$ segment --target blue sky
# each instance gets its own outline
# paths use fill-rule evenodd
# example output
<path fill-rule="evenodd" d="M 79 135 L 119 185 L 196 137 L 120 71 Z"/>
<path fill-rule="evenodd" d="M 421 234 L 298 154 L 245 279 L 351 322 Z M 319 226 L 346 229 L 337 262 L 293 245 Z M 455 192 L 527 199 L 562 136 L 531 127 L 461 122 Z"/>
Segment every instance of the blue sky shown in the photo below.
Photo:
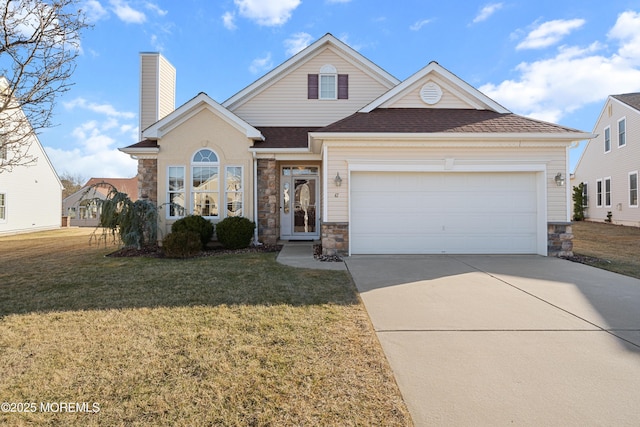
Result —
<path fill-rule="evenodd" d="M 87 179 L 91 177 L 130 177 L 136 175 L 136 162 L 116 149 L 138 141 L 139 52 L 160 52 L 177 68 L 177 107 L 203 91 L 220 103 L 329 31 L 402 81 L 433 60 L 516 113 L 591 132 L 607 95 L 640 91 L 640 0 L 562 0 L 446 1 L 416 0 L 388 1 L 364 0 L 130 0 L 86 0 L 83 7 L 94 26 L 83 34 L 81 55 L 73 78 L 74 86 L 56 105 L 55 128 L 42 132 L 40 139 L 59 174 L 67 173 Z M 571 170 L 579 158 L 581 148 L 571 150 Z"/>

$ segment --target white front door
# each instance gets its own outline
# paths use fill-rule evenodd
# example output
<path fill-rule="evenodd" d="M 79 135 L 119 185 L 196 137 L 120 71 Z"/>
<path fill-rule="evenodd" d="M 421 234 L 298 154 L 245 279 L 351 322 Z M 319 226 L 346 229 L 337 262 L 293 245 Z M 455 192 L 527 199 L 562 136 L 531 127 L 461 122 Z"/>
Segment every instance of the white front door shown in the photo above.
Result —
<path fill-rule="evenodd" d="M 318 215 L 319 209 L 318 203 L 319 197 L 319 184 L 318 167 L 298 167 L 284 166 L 282 170 L 280 181 L 281 239 L 286 240 L 314 240 L 319 238 L 319 219 Z"/>

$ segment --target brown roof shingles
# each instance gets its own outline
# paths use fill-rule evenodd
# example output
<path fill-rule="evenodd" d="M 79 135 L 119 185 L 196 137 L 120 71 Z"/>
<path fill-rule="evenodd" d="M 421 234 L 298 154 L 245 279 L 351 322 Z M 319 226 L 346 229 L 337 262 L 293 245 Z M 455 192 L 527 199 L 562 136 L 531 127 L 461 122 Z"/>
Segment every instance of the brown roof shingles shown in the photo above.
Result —
<path fill-rule="evenodd" d="M 612 97 L 640 111 L 640 93 L 627 93 L 629 94 L 612 95 Z"/>
<path fill-rule="evenodd" d="M 253 146 L 253 148 L 308 148 L 308 133 L 321 129 L 318 127 L 256 127 L 266 139 L 263 141 L 256 141 Z"/>
<path fill-rule="evenodd" d="M 528 118 L 511 113 L 499 113 L 488 110 L 456 109 L 398 108 L 392 108 L 384 109 L 380 108 L 367 113 L 356 113 L 346 118 L 322 128 L 317 132 L 346 133 L 352 132 L 357 133 L 565 133 L 582 132 L 577 130 Z"/>

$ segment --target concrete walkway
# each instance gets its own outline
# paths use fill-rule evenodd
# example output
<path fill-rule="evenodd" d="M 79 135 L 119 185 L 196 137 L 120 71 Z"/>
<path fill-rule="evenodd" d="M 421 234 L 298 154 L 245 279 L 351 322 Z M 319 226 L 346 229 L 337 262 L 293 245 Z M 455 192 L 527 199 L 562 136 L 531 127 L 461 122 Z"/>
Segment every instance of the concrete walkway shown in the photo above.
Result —
<path fill-rule="evenodd" d="M 301 268 L 333 270 L 339 270 L 346 271 L 346 266 L 344 262 L 326 262 L 320 261 L 314 258 L 314 252 L 313 248 L 316 243 L 309 241 L 289 241 L 285 242 L 280 242 L 283 246 L 277 257 L 277 261 L 282 264 L 294 267 Z"/>
<path fill-rule="evenodd" d="M 357 286 L 416 426 L 489 426 L 512 425 L 541 426 L 640 426 L 640 281 L 569 261 L 538 256 L 355 256 L 344 259 Z"/>

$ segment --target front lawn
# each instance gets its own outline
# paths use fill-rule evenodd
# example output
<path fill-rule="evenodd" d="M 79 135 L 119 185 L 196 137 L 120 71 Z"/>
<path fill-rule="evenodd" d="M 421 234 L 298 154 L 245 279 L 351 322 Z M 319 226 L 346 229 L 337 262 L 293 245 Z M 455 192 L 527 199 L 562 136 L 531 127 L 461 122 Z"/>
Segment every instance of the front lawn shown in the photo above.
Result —
<path fill-rule="evenodd" d="M 90 246 L 86 229 L 67 230 L 0 238 L 0 358 L 0 402 L 24 403 L 12 409 L 37 408 L 34 413 L 0 412 L 0 425 L 239 425 L 411 425 L 411 421 L 368 318 L 347 273 L 298 269 L 277 264 L 274 253 L 227 255 L 186 260 L 104 257 L 115 248 Z M 85 412 L 69 412 L 61 402 L 72 403 Z"/>
<path fill-rule="evenodd" d="M 575 255 L 581 257 L 583 262 L 593 266 L 640 279 L 640 228 L 592 222 L 581 221 L 572 223 L 574 238 L 574 246 L 573 250 Z"/>

